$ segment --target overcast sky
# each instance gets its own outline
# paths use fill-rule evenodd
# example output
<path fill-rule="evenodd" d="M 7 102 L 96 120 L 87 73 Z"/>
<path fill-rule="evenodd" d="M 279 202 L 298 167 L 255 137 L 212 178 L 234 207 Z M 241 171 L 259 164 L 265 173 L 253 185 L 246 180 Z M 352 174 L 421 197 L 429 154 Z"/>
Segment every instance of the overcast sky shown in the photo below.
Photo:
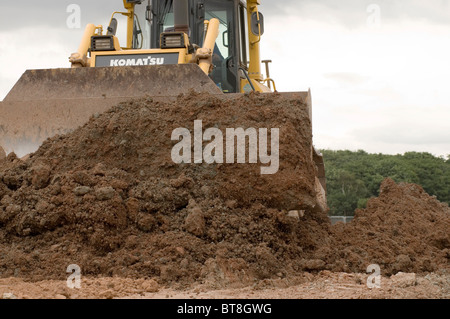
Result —
<path fill-rule="evenodd" d="M 265 14 L 266 29 L 262 46 L 262 59 L 272 59 L 271 73 L 280 91 L 302 91 L 311 88 L 313 96 L 314 142 L 317 148 L 363 150 L 370 152 L 394 154 L 412 151 L 429 152 L 438 156 L 450 154 L 450 0 L 302 0 L 264 1 L 261 10 Z M 0 13 L 0 101 L 5 96 L 26 69 L 69 67 L 68 56 L 77 49 L 86 23 L 107 24 L 113 10 L 121 10 L 122 0 L 71 0 L 37 1 L 25 0 L 2 3 Z M 67 21 L 69 15 L 67 8 L 72 3 L 81 7 L 81 28 L 68 28 Z"/>

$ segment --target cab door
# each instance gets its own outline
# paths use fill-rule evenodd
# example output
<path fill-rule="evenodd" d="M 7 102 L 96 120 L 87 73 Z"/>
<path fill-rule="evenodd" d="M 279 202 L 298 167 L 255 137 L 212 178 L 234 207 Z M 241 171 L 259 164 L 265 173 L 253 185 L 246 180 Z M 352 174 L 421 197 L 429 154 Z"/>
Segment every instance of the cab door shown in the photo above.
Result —
<path fill-rule="evenodd" d="M 239 1 L 233 0 L 204 0 L 205 12 L 205 19 L 208 20 L 215 18 L 220 21 L 219 34 L 213 53 L 213 59 L 214 69 L 210 76 L 217 85 L 225 93 L 235 93 L 240 91 L 238 77 L 239 55 L 238 12 L 238 5 Z"/>
<path fill-rule="evenodd" d="M 204 33 L 204 20 L 209 20 L 213 18 L 218 19 L 220 23 L 219 34 L 214 50 L 213 58 L 214 70 L 209 76 L 224 93 L 235 93 L 240 92 L 240 80 L 239 76 L 240 54 L 239 0 L 189 0 L 190 12 L 190 40 L 191 44 L 203 45 Z M 152 0 L 151 13 L 151 48 L 159 48 L 159 37 L 161 33 L 173 26 L 174 21 L 173 12 L 173 0 Z"/>

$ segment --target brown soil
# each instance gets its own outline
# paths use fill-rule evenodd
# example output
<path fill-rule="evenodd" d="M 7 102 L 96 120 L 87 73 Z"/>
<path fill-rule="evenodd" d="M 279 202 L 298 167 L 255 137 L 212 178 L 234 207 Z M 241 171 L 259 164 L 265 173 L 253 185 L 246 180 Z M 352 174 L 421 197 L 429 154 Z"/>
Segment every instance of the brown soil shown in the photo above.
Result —
<path fill-rule="evenodd" d="M 436 198 L 428 195 L 420 186 L 413 184 L 397 184 L 390 179 L 386 179 L 381 185 L 379 198 L 370 199 L 366 209 L 356 211 L 354 222 L 346 225 L 339 224 L 333 228 L 333 236 L 336 240 L 334 246 L 327 250 L 331 256 L 328 262 L 334 261 L 334 268 L 343 271 L 358 271 L 371 264 L 379 264 L 386 275 L 390 275 L 399 272 L 432 272 L 442 269 L 449 269 L 450 251 L 450 210 L 447 204 L 440 203 Z"/>
<path fill-rule="evenodd" d="M 174 299 L 316 299 L 450 299 L 450 277 L 448 273 L 435 273 L 423 275 L 409 274 L 404 274 L 388 277 L 382 277 L 380 281 L 380 287 L 371 289 L 367 287 L 368 274 L 333 273 L 328 271 L 323 271 L 317 274 L 299 273 L 296 278 L 267 280 L 260 281 L 254 285 L 238 289 L 229 288 L 217 290 L 205 285 L 196 285 L 188 289 L 176 290 L 158 285 L 154 280 L 122 278 L 118 277 L 96 278 L 89 278 L 81 277 L 81 289 L 72 289 L 68 288 L 65 281 L 48 280 L 39 282 L 30 282 L 17 278 L 0 279 L 0 298 L 35 299 Z"/>
<path fill-rule="evenodd" d="M 12 153 L 3 163 L 1 172 L 0 241 L 3 247 L 0 257 L 0 270 L 3 276 L 18 275 L 35 280 L 64 278 L 66 266 L 78 264 L 86 275 L 115 275 L 135 277 L 158 277 L 161 282 L 183 285 L 199 281 L 215 280 L 226 274 L 221 283 L 251 283 L 255 279 L 271 278 L 276 272 L 285 274 L 302 268 L 297 256 L 309 257 L 325 232 L 311 231 L 328 218 L 324 215 L 307 215 L 303 223 L 287 217 L 285 211 L 293 209 L 305 209 L 313 203 L 315 170 L 311 152 L 311 125 L 305 104 L 278 94 L 267 97 L 255 94 L 233 99 L 221 100 L 212 96 L 192 93 L 171 103 L 165 103 L 143 100 L 122 104 L 101 115 L 92 118 L 85 126 L 66 136 L 59 136 L 49 140 L 25 161 L 18 160 Z M 219 127 L 224 133 L 227 128 L 280 128 L 280 170 L 276 177 L 260 174 L 261 164 L 209 165 L 173 164 L 170 151 L 175 144 L 170 138 L 175 128 L 193 128 L 194 120 L 202 119 L 204 128 Z"/>
<path fill-rule="evenodd" d="M 449 268 L 449 208 L 428 195 L 417 185 L 397 185 L 389 179 L 383 183 L 379 198 L 370 201 L 366 210 L 358 211 L 356 219 L 351 224 L 332 227 L 326 214 L 308 211 L 314 196 L 313 184 L 315 169 L 311 159 L 311 126 L 303 102 L 276 95 L 266 97 L 256 94 L 247 95 L 237 99 L 219 100 L 212 96 L 191 93 L 171 103 L 142 100 L 122 104 L 101 115 L 93 117 L 85 126 L 68 135 L 52 138 L 26 160 L 19 160 L 11 153 L 0 165 L 0 277 L 19 277 L 34 281 L 47 280 L 65 280 L 67 265 L 78 264 L 84 276 L 117 276 L 123 278 L 154 279 L 161 285 L 177 289 L 203 284 L 211 288 L 245 287 L 266 280 L 288 280 L 305 271 L 315 273 L 325 270 L 361 273 L 371 264 L 380 264 L 383 274 L 389 275 L 399 271 L 423 273 Z M 176 165 L 171 161 L 170 152 L 175 143 L 170 140 L 173 129 L 181 127 L 193 130 L 193 121 L 202 119 L 204 128 L 280 128 L 280 170 L 276 175 L 260 176 L 260 164 L 212 165 Z M 299 218 L 288 216 L 288 210 L 306 210 Z"/>
<path fill-rule="evenodd" d="M 0 161 L 4 160 L 6 158 L 6 154 L 3 148 L 0 146 Z"/>

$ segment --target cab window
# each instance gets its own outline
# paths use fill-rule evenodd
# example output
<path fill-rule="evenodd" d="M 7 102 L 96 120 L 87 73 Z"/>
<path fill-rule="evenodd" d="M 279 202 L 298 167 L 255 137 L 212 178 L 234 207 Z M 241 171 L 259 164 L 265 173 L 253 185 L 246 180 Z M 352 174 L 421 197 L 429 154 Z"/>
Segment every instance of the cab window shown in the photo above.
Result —
<path fill-rule="evenodd" d="M 205 2 L 205 19 L 209 20 L 213 18 L 218 19 L 220 23 L 219 30 L 219 35 L 216 42 L 213 54 L 214 71 L 209 75 L 222 91 L 227 93 L 235 91 L 235 84 L 230 78 L 228 66 L 229 66 L 229 61 L 233 59 L 233 51 L 235 46 L 233 42 L 234 36 L 233 32 L 234 30 L 233 18 L 234 14 L 234 8 L 233 1 L 213 0 Z"/>
<path fill-rule="evenodd" d="M 150 37 L 151 27 L 150 23 L 147 19 L 147 8 L 148 2 L 144 0 L 142 3 L 135 6 L 135 12 L 133 42 L 133 48 L 138 49 L 150 49 Z"/>

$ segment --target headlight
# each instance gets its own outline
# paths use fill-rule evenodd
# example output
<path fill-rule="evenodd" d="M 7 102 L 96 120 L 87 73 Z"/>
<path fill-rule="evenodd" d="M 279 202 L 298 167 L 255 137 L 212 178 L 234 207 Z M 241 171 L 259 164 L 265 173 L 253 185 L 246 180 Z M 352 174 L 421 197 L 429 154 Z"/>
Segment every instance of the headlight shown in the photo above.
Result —
<path fill-rule="evenodd" d="M 91 39 L 91 51 L 115 51 L 114 44 L 113 36 L 93 36 Z"/>
<path fill-rule="evenodd" d="M 160 45 L 161 49 L 178 48 L 184 48 L 186 47 L 184 39 L 184 33 L 163 33 L 161 34 Z"/>

